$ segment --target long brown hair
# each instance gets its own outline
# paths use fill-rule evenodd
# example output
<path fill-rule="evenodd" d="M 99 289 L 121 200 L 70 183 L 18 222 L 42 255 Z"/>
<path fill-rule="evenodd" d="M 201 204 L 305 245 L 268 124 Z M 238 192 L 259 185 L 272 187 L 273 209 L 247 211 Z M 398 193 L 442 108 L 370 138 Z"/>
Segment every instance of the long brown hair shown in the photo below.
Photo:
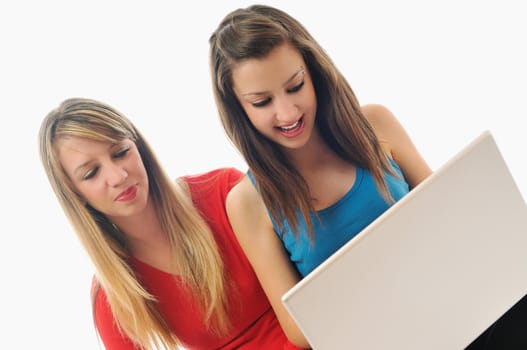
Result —
<path fill-rule="evenodd" d="M 308 185 L 304 179 L 289 161 L 278 145 L 259 134 L 251 123 L 233 91 L 232 71 L 233 65 L 242 60 L 266 57 L 275 47 L 288 42 L 300 52 L 312 77 L 317 98 L 317 110 L 316 125 L 323 139 L 335 153 L 343 159 L 370 171 L 382 195 L 388 201 L 392 200 L 384 179 L 384 170 L 393 175 L 393 169 L 386 155 L 383 151 L 372 127 L 362 113 L 357 99 L 349 84 L 320 45 L 298 21 L 279 9 L 262 5 L 254 5 L 247 8 L 237 9 L 226 16 L 209 39 L 210 47 L 210 66 L 215 100 L 223 126 L 229 138 L 245 159 L 254 176 L 258 189 L 267 208 L 272 216 L 279 225 L 285 220 L 289 222 L 295 232 L 298 228 L 299 220 L 297 209 L 305 219 L 310 235 L 312 230 L 312 222 L 308 213 L 314 212 Z"/>
<path fill-rule="evenodd" d="M 39 134 L 41 160 L 51 185 L 66 215 L 95 266 L 97 283 L 103 288 L 118 326 L 133 341 L 142 348 L 161 347 L 173 348 L 180 343 L 176 334 L 172 332 L 159 310 L 156 299 L 141 284 L 128 262 L 130 254 L 126 244 L 126 237 L 100 212 L 85 204 L 76 193 L 72 184 L 58 160 L 55 144 L 59 138 L 74 136 L 105 142 L 118 142 L 124 139 L 129 139 L 135 142 L 147 172 L 149 184 L 149 194 L 155 205 L 162 227 L 169 237 L 174 257 L 182 278 L 196 297 L 197 303 L 202 306 L 204 317 L 211 331 L 220 335 L 227 332 L 230 325 L 227 315 L 227 298 L 224 266 L 216 244 L 209 227 L 194 206 L 186 188 L 170 179 L 163 170 L 150 147 L 140 133 L 124 115 L 106 104 L 88 99 L 75 98 L 66 100 L 46 116 L 42 123 Z"/>

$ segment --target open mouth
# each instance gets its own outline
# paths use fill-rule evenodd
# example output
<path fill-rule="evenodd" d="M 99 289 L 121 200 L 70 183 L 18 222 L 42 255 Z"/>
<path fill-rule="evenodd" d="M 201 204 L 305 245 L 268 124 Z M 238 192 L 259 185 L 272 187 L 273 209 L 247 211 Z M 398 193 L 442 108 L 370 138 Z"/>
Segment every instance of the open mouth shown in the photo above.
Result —
<path fill-rule="evenodd" d="M 293 124 L 286 126 L 277 127 L 282 133 L 289 134 L 293 134 L 295 133 L 303 127 L 304 123 L 304 117 L 302 117 Z"/>

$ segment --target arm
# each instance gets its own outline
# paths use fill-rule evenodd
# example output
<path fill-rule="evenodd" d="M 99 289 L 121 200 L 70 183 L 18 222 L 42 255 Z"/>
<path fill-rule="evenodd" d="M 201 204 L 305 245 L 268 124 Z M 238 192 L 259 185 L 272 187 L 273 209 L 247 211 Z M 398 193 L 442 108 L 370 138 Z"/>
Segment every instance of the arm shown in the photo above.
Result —
<path fill-rule="evenodd" d="M 91 292 L 95 294 L 92 298 L 94 305 L 93 307 L 94 319 L 96 330 L 102 341 L 106 350 L 141 350 L 141 348 L 134 345 L 134 344 L 130 339 L 120 332 L 116 324 L 105 294 L 101 288 L 96 288 Z"/>
<path fill-rule="evenodd" d="M 297 283 L 300 277 L 290 261 L 281 241 L 275 232 L 264 205 L 257 191 L 247 176 L 231 190 L 227 198 L 226 204 L 227 214 L 235 234 L 239 242 L 254 270 L 266 294 L 283 330 L 291 343 L 303 348 L 310 348 L 309 344 L 281 302 L 282 295 Z"/>
<path fill-rule="evenodd" d="M 401 169 L 410 187 L 413 188 L 432 173 L 432 171 L 413 143 L 406 131 L 393 114 L 385 106 L 373 104 L 363 106 L 362 111 L 373 127 L 378 138 L 386 153 L 392 157 Z"/>

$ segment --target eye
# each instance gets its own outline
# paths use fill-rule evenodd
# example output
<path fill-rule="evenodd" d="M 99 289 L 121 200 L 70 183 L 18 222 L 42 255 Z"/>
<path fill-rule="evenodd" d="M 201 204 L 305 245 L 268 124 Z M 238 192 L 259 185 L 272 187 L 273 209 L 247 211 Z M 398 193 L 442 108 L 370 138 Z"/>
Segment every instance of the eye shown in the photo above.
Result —
<path fill-rule="evenodd" d="M 130 148 L 131 147 L 126 147 L 116 152 L 113 156 L 113 158 L 121 158 L 125 157 L 128 152 L 129 152 Z"/>
<path fill-rule="evenodd" d="M 84 175 L 82 179 L 84 180 L 88 180 L 94 177 L 97 173 L 99 169 L 99 167 L 94 167 L 96 168 L 91 169 Z"/>
<path fill-rule="evenodd" d="M 287 90 L 287 92 L 292 93 L 298 92 L 304 85 L 304 81 L 303 79 L 300 83 L 291 88 Z"/>
<path fill-rule="evenodd" d="M 263 107 L 267 105 L 269 102 L 270 104 L 271 98 L 268 98 L 260 101 L 254 102 L 252 104 L 253 106 L 258 108 L 259 107 Z"/>

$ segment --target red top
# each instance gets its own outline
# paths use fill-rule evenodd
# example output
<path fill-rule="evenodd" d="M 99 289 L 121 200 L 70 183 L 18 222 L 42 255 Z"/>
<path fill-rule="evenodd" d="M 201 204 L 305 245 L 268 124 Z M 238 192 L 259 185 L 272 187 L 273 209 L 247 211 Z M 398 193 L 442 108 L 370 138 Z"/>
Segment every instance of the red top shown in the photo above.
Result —
<path fill-rule="evenodd" d="M 298 349 L 288 342 L 262 289 L 232 230 L 225 211 L 225 202 L 227 194 L 242 175 L 238 170 L 231 168 L 212 170 L 204 174 L 184 177 L 188 184 L 195 204 L 211 227 L 224 261 L 228 275 L 232 278 L 236 288 L 229 290 L 231 303 L 230 318 L 233 330 L 224 338 L 219 338 L 207 332 L 202 318 L 190 294 L 182 288 L 177 276 L 166 273 L 136 259 L 132 259 L 132 266 L 147 290 L 157 298 L 161 312 L 186 349 Z M 96 297 L 95 320 L 98 331 L 107 350 L 130 350 L 135 349 L 131 341 L 120 334 L 115 324 L 105 293 L 101 288 Z"/>

